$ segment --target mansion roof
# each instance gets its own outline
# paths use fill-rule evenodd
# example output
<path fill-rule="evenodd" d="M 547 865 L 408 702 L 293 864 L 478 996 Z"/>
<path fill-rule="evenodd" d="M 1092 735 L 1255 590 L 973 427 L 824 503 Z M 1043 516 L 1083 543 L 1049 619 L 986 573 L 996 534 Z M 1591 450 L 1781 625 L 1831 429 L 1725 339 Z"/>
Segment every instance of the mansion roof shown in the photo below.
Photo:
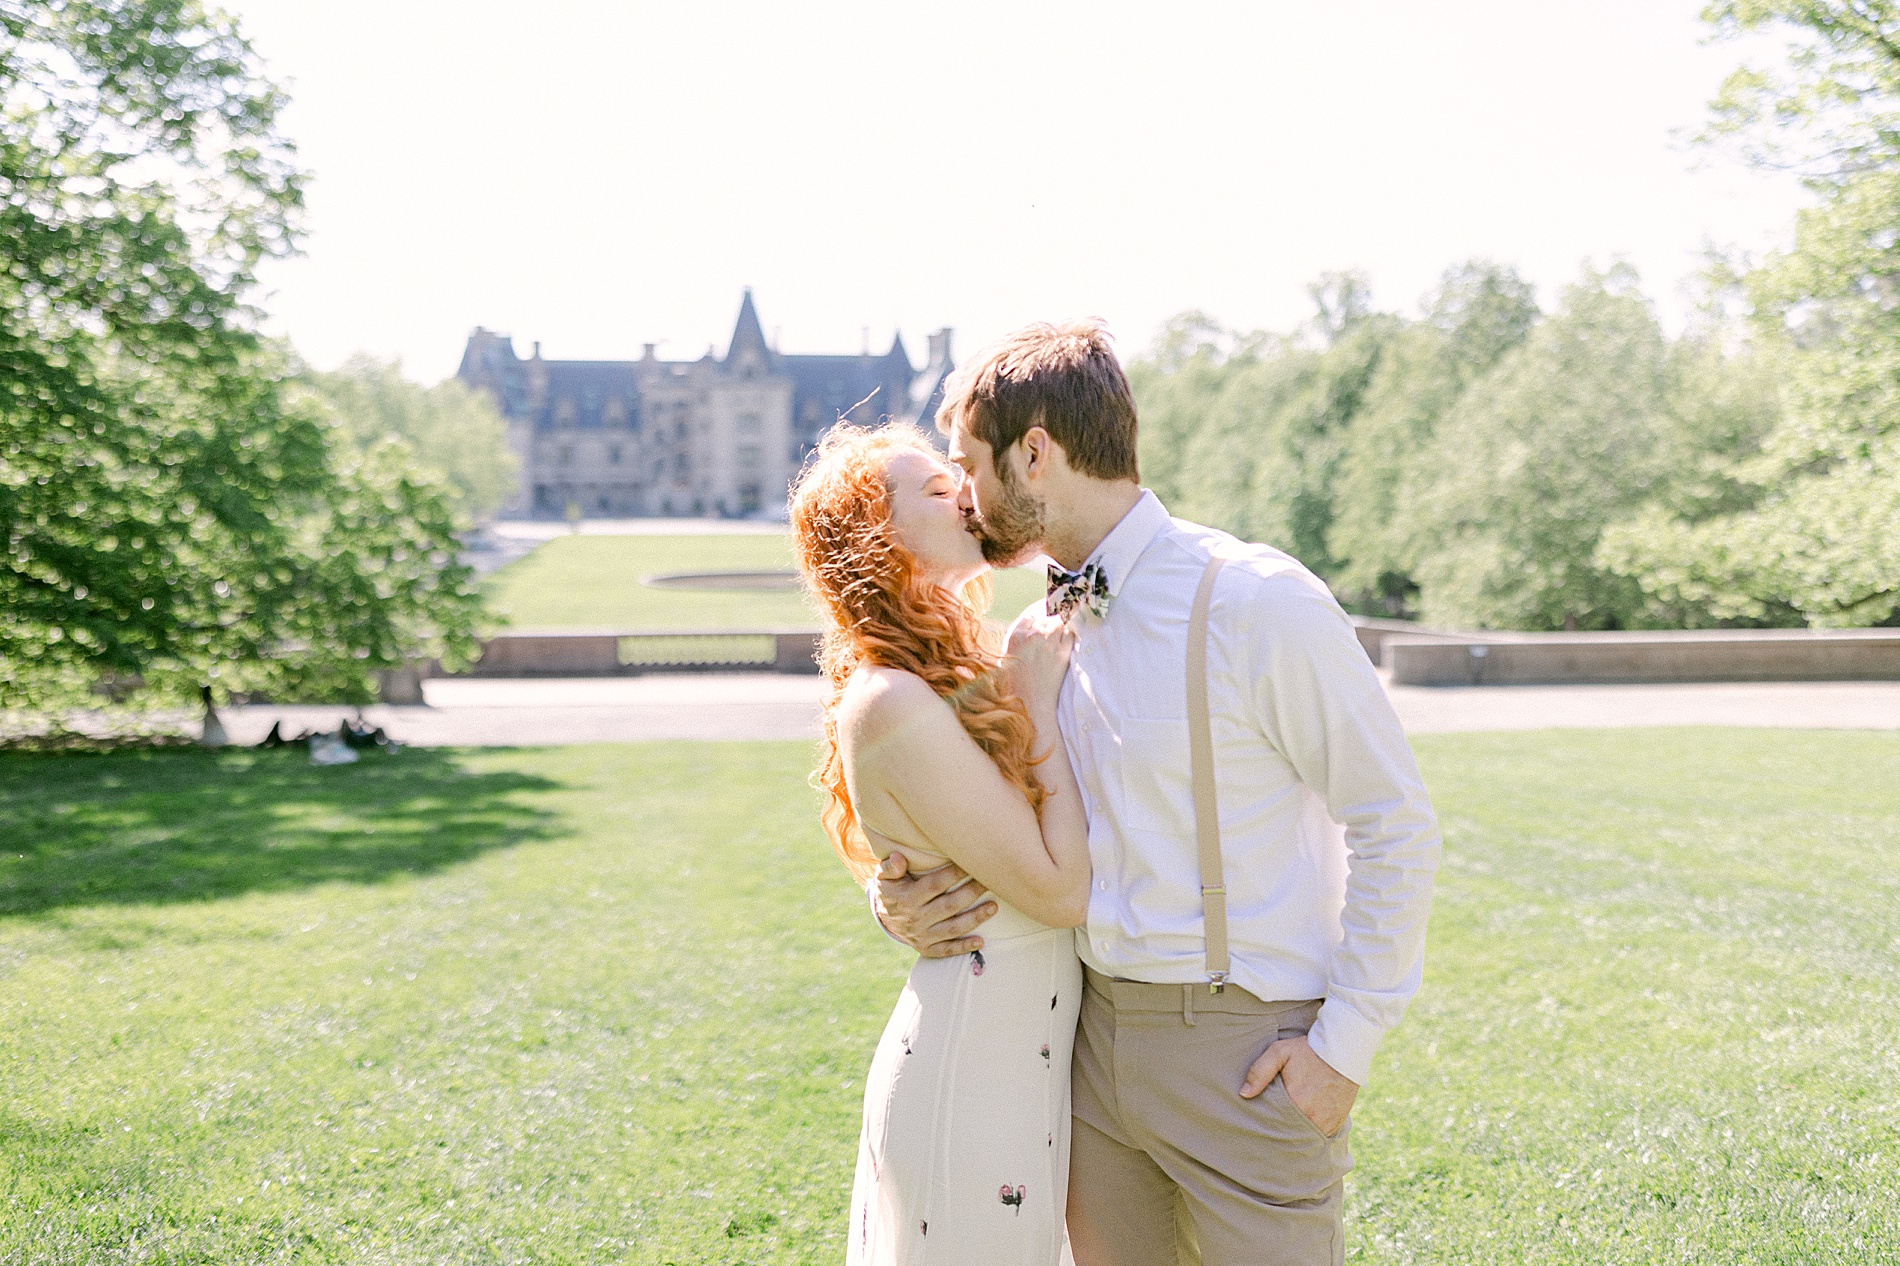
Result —
<path fill-rule="evenodd" d="M 952 368 L 949 329 L 931 335 L 929 362 L 920 369 L 914 367 L 899 335 L 882 355 L 788 355 L 777 352 L 766 341 L 748 288 L 724 358 L 708 354 L 690 362 L 661 360 L 650 343 L 638 360 L 545 360 L 537 342 L 530 358 L 519 357 L 510 338 L 478 327 L 469 338 L 457 377 L 492 391 L 504 416 L 527 422 L 536 430 L 552 430 L 558 425 L 587 429 L 642 425 L 649 398 L 681 380 L 708 374 L 790 381 L 792 423 L 805 447 L 815 444 L 824 430 L 841 419 L 870 424 L 891 419 L 913 422 L 931 431 L 944 380 Z"/>

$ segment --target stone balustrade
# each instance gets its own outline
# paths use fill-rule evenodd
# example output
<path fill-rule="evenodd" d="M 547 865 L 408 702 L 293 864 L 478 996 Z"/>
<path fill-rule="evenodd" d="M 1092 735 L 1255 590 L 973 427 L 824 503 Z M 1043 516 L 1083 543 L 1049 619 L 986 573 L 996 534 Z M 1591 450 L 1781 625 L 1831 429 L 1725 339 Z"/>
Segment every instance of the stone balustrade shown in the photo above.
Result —
<path fill-rule="evenodd" d="M 470 674 L 485 677 L 571 677 L 636 675 L 655 672 L 751 671 L 815 674 L 818 634 L 808 630 L 631 632 L 618 630 L 525 630 L 503 634 L 488 640 Z"/>

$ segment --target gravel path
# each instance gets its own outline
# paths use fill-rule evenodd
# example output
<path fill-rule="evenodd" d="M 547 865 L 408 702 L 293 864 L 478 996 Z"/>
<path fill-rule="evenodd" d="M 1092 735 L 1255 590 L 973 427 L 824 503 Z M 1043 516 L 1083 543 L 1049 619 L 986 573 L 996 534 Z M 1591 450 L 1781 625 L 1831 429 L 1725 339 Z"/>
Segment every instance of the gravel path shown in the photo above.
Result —
<path fill-rule="evenodd" d="M 418 745 L 504 746 L 659 740 L 816 738 L 822 682 L 818 677 L 763 674 L 677 674 L 618 679 L 483 680 L 445 679 L 426 682 L 427 707 L 372 707 L 365 714 L 402 741 Z M 1548 686 L 1451 688 L 1387 687 L 1409 733 L 1681 725 L 1900 729 L 1900 682 Z M 278 719 L 290 730 L 334 727 L 350 710 L 333 706 L 259 706 L 225 709 L 222 714 L 234 743 L 257 742 Z"/>

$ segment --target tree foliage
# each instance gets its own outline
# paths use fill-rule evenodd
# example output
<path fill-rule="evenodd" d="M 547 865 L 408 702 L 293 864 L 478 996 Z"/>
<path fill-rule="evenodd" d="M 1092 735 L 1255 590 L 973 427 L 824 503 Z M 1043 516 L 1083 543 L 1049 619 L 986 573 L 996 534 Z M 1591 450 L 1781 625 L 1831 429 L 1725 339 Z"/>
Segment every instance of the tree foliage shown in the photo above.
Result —
<path fill-rule="evenodd" d="M 506 442 L 505 423 L 489 396 L 452 377 L 428 388 L 404 378 L 399 362 L 358 354 L 334 371 L 311 373 L 308 379 L 356 450 L 363 451 L 392 436 L 408 444 L 423 467 L 438 475 L 450 490 L 456 510 L 466 518 L 480 519 L 500 510 L 515 486 L 518 465 Z"/>
<path fill-rule="evenodd" d="M 1199 314 L 1175 323 L 1134 374 L 1144 407 L 1143 462 L 1185 512 L 1292 549 L 1361 609 L 1457 624 L 1595 628 L 1753 624 L 1859 625 L 1900 622 L 1900 4 L 1890 0 L 1713 0 L 1703 15 L 1723 35 L 1782 33 L 1787 53 L 1774 68 L 1742 67 L 1722 87 L 1705 140 L 1734 146 L 1750 162 L 1800 173 L 1817 202 L 1798 215 L 1791 245 L 1753 267 L 1710 266 L 1707 311 L 1681 339 L 1666 339 L 1626 270 L 1584 276 L 1549 317 L 1539 318 L 1528 287 L 1505 271 L 1478 263 L 1449 275 L 1418 321 L 1372 314 L 1359 288 L 1328 277 L 1313 289 L 1318 313 L 1303 336 L 1230 335 Z"/>
<path fill-rule="evenodd" d="M 1797 171 L 1813 186 L 1839 188 L 1864 173 L 1889 168 L 1900 136 L 1900 7 L 1887 0 L 1714 0 L 1704 6 L 1703 17 L 1723 38 L 1774 31 L 1786 37 L 1785 57 L 1780 67 L 1742 66 L 1728 76 L 1712 106 L 1712 119 L 1703 139 L 1733 145 L 1744 159 L 1759 166 Z"/>
<path fill-rule="evenodd" d="M 293 249 L 303 182 L 276 122 L 282 103 L 232 22 L 184 0 L 40 3 L 0 0 L 0 457 L 0 527 L 8 539 L 0 576 L 0 700 L 33 703 L 69 698 L 101 676 L 178 686 L 218 679 L 240 688 L 363 693 L 370 670 L 418 653 L 467 651 L 475 609 L 467 575 L 452 561 L 452 526 L 440 489 L 389 445 L 353 452 L 319 410 L 298 399 L 285 353 L 259 338 L 247 299 L 258 262 Z"/>
<path fill-rule="evenodd" d="M 1627 623 L 1636 605 L 1633 582 L 1597 566 L 1594 556 L 1603 528 L 1642 505 L 1667 475 L 1662 457 L 1668 350 L 1661 329 L 1626 269 L 1589 275 L 1567 291 L 1558 310 L 1459 397 L 1435 435 L 1418 481 L 1407 490 L 1411 521 L 1437 538 L 1418 558 L 1425 619 L 1512 628 L 1605 628 Z"/>
<path fill-rule="evenodd" d="M 1787 413 L 1732 478 L 1745 493 L 1723 513 L 1700 516 L 1660 507 L 1606 541 L 1606 559 L 1662 602 L 1703 602 L 1744 619 L 1792 609 L 1815 624 L 1867 625 L 1900 618 L 1900 8 L 1881 0 L 1723 0 L 1704 14 L 1724 32 L 1779 30 L 1790 38 L 1785 67 L 1773 73 L 1746 67 L 1731 78 L 1717 102 L 1715 136 L 1737 138 L 1754 161 L 1800 169 L 1819 202 L 1798 215 L 1793 244 L 1742 278 L 1761 346 L 1774 352 Z"/>
<path fill-rule="evenodd" d="M 1398 615 L 1417 600 L 1416 573 L 1436 534 L 1434 525 L 1421 519 L 1418 492 L 1430 476 L 1425 469 L 1438 425 L 1469 385 L 1523 340 L 1538 314 L 1533 287 L 1513 273 L 1487 261 L 1474 261 L 1448 271 L 1425 301 L 1425 320 L 1410 322 L 1390 340 L 1360 409 L 1346 435 L 1327 553 L 1340 564 L 1334 580 L 1342 592 L 1360 596 L 1372 610 Z"/>
<path fill-rule="evenodd" d="M 1199 313 L 1186 314 L 1167 325 L 1152 354 L 1133 365 L 1131 381 L 1141 401 L 1143 428 L 1141 460 L 1146 480 L 1182 514 L 1226 525 L 1242 535 L 1279 542 L 1326 571 L 1336 480 L 1346 432 L 1396 326 L 1390 317 L 1369 312 L 1363 280 L 1349 274 L 1330 276 L 1311 288 L 1318 312 L 1294 337 L 1228 334 Z"/>
<path fill-rule="evenodd" d="M 1604 540 L 1659 512 L 1700 520 L 1754 504 L 1759 492 L 1734 472 L 1755 457 L 1778 412 L 1772 377 L 1749 346 L 1727 347 L 1719 329 L 1697 330 L 1671 343 L 1627 266 L 1586 273 L 1548 317 L 1540 315 L 1529 283 L 1497 264 L 1476 261 L 1448 271 L 1414 320 L 1366 309 L 1342 325 L 1321 314 L 1293 337 L 1228 334 L 1197 313 L 1177 319 L 1132 373 L 1144 417 L 1143 466 L 1151 485 L 1180 512 L 1286 548 L 1314 568 L 1357 609 L 1463 626 L 1591 629 L 1789 619 L 1786 605 L 1735 609 L 1711 593 L 1653 591 Z"/>

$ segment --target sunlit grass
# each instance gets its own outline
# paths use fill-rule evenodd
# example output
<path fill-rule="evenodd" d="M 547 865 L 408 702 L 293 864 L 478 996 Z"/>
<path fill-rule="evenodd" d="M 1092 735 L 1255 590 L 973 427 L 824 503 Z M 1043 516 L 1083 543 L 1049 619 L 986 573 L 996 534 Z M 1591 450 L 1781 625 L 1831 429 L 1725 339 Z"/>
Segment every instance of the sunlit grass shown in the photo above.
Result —
<path fill-rule="evenodd" d="M 805 744 L 679 744 L 371 756 L 357 766 L 314 770 L 296 752 L 0 758 L 0 1262 L 804 1263 L 839 1259 L 862 1075 L 907 963 L 869 924 L 860 899 L 815 832 Z M 1439 736 L 1418 741 L 1449 835 L 1425 990 L 1380 1059 L 1358 1115 L 1349 1203 L 1350 1260 L 1372 1262 L 1872 1262 L 1900 1257 L 1900 735 L 1695 731 Z"/>
<path fill-rule="evenodd" d="M 487 584 L 490 608 L 507 615 L 515 628 L 606 628 L 630 631 L 713 631 L 816 627 L 816 617 L 800 592 L 689 590 L 644 585 L 643 577 L 670 572 L 773 569 L 793 566 L 788 535 L 626 536 L 560 536 L 495 574 Z M 1042 593 L 1043 574 L 1033 567 L 998 574 L 995 615 L 1012 617 Z"/>
<path fill-rule="evenodd" d="M 1427 984 L 1381 1061 L 1362 1118 L 1350 1216 L 1359 1259 L 1378 1262 L 1759 1263 L 1900 1261 L 1900 734 L 1693 730 L 1435 736 L 1418 741 L 1449 841 L 1432 928 Z"/>
<path fill-rule="evenodd" d="M 491 576 L 487 588 L 491 609 L 507 614 L 515 628 L 598 627 L 630 630 L 679 631 L 815 627 L 815 618 L 798 591 L 689 590 L 643 585 L 644 576 L 671 572 L 787 569 L 793 565 L 788 535 L 609 536 L 562 536 Z"/>

